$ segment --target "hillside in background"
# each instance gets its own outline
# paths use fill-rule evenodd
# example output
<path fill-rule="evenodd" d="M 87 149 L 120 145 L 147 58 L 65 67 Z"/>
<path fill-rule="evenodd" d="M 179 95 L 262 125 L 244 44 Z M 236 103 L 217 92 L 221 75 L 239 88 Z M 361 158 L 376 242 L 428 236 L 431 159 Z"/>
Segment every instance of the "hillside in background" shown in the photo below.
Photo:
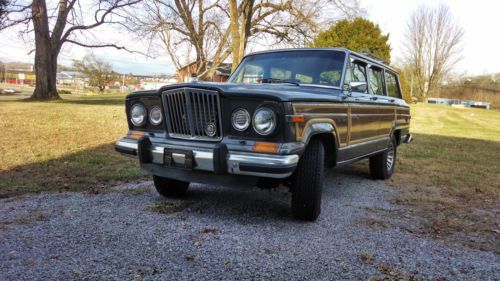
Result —
<path fill-rule="evenodd" d="M 469 100 L 490 102 L 493 109 L 500 109 L 500 73 L 496 73 L 494 74 L 488 74 L 469 77 L 457 78 L 446 83 L 439 88 L 431 97 L 441 98 L 458 99 L 464 101 Z"/>

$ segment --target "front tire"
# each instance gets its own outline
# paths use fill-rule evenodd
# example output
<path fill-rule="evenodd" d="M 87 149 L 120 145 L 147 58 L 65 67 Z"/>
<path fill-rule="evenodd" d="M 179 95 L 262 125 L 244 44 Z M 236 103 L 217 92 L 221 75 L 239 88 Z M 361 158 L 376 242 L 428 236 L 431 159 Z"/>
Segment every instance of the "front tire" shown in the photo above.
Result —
<path fill-rule="evenodd" d="M 292 178 L 292 202 L 291 204 L 293 216 L 297 219 L 311 221 L 315 221 L 318 217 L 321 211 L 321 198 L 324 173 L 324 156 L 325 150 L 322 142 L 318 139 L 312 139 L 306 149 L 300 160 Z"/>
<path fill-rule="evenodd" d="M 156 190 L 162 195 L 166 197 L 179 197 L 184 196 L 187 192 L 189 186 L 189 182 L 182 181 L 153 175 L 153 179 Z"/>
<path fill-rule="evenodd" d="M 387 150 L 377 155 L 370 157 L 369 160 L 370 173 L 373 179 L 385 180 L 391 177 L 394 171 L 396 163 L 397 147 L 396 138 L 392 136 Z"/>

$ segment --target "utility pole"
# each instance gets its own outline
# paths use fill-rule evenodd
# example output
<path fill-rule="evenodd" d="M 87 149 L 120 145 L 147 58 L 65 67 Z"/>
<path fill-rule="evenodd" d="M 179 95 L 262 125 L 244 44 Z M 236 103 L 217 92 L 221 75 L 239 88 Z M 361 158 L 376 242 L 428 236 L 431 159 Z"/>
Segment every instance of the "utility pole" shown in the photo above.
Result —
<path fill-rule="evenodd" d="M 410 90 L 410 95 L 412 99 L 413 97 L 413 74 L 411 74 Z"/>
<path fill-rule="evenodd" d="M 6 88 L 7 86 L 7 63 L 5 63 L 4 66 L 4 82 Z"/>

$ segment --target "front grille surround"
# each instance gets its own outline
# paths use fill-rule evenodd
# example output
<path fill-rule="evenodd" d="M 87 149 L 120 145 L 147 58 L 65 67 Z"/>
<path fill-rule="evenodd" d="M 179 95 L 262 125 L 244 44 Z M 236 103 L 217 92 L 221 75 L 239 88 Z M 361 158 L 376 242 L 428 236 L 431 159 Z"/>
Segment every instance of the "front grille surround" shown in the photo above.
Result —
<path fill-rule="evenodd" d="M 162 92 L 162 97 L 164 108 L 164 113 L 169 136 L 173 138 L 195 140 L 216 141 L 220 141 L 223 136 L 222 132 L 221 107 L 219 92 L 211 90 L 185 87 L 169 90 Z M 213 128 L 214 125 L 215 131 L 213 137 L 210 133 L 212 132 L 209 127 Z"/>

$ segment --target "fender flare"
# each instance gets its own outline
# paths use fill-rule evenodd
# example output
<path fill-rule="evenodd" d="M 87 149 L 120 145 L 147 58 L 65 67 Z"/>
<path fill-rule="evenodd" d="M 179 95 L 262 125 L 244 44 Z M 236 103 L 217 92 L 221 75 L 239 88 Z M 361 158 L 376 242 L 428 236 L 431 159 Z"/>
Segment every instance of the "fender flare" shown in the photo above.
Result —
<path fill-rule="evenodd" d="M 330 119 L 314 119 L 309 121 L 305 124 L 305 128 L 302 135 L 302 143 L 307 145 L 312 137 L 316 135 L 321 134 L 327 133 L 332 134 L 335 142 L 335 148 L 338 149 L 338 144 L 339 142 L 334 121 Z"/>

